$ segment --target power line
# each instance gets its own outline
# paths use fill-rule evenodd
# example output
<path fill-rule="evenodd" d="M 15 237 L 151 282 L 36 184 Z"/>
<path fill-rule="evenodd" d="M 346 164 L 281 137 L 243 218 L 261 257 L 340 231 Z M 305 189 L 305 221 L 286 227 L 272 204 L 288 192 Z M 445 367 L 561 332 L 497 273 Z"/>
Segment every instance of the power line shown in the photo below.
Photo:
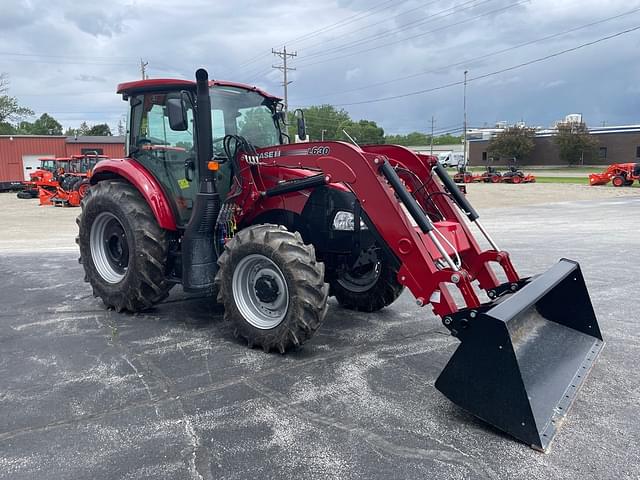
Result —
<path fill-rule="evenodd" d="M 314 62 L 298 65 L 307 67 L 339 59 L 346 58 L 393 45 L 424 36 L 472 21 L 484 17 L 510 9 L 522 4 L 530 2 L 527 0 L 520 0 L 518 2 L 471 17 L 467 19 L 421 33 L 411 36 L 361 50 L 346 54 L 319 60 Z"/>
<path fill-rule="evenodd" d="M 394 7 L 404 2 L 407 0 L 394 1 L 396 0 L 387 0 L 377 4 L 372 7 L 361 12 L 324 27 L 288 41 L 287 43 L 303 42 L 304 40 L 315 37 L 323 33 L 340 28 L 344 27 L 344 26 L 361 20 L 372 15 L 386 8 L 378 8 L 378 7 L 392 3 Z"/>
<path fill-rule="evenodd" d="M 314 58 L 320 56 L 331 54 L 361 45 L 377 39 L 388 37 L 395 34 L 409 30 L 417 26 L 428 22 L 434 19 L 438 20 L 464 11 L 495 0 L 485 0 L 475 3 L 479 0 L 468 0 L 464 2 L 434 13 L 423 18 L 411 21 L 398 27 L 381 33 L 377 33 L 372 35 L 348 42 L 333 48 L 329 51 L 325 49 L 321 52 L 305 54 L 305 58 Z M 372 24 L 371 26 L 388 21 L 388 20 Z M 415 9 L 404 12 L 407 13 Z"/>
<path fill-rule="evenodd" d="M 638 12 L 640 8 L 636 8 L 629 11 L 597 21 L 586 24 L 553 34 L 525 42 L 479 56 L 471 58 L 425 71 L 385 81 L 378 82 L 339 92 L 334 92 L 313 97 L 316 99 L 335 96 L 385 85 L 438 72 L 459 66 L 466 65 L 468 66 L 481 60 L 514 50 L 520 48 L 555 38 L 616 19 Z"/>
<path fill-rule="evenodd" d="M 371 15 L 382 9 L 378 9 L 377 7 L 395 2 L 397 4 L 402 3 L 407 0 L 402 0 L 398 1 L 394 0 L 386 0 L 379 3 L 370 8 L 358 13 L 345 18 L 339 21 L 321 28 L 285 42 L 286 43 L 302 42 L 306 39 L 314 37 L 322 33 L 339 28 L 351 23 L 358 21 Z M 244 62 L 234 70 L 234 75 L 249 65 L 270 55 L 266 53 L 261 53 Z"/>
<path fill-rule="evenodd" d="M 407 14 L 417 10 L 422 9 L 442 0 L 433 0 L 426 3 L 405 11 L 394 16 L 390 18 L 386 18 L 380 21 L 366 25 L 354 30 L 352 30 L 347 34 L 352 35 L 357 32 L 371 28 L 377 25 L 391 21 L 399 17 L 407 15 Z M 313 48 L 320 45 L 326 46 L 326 44 L 340 39 L 342 37 L 335 37 L 324 41 L 315 43 L 311 45 L 304 47 L 305 51 L 308 49 Z"/>
<path fill-rule="evenodd" d="M 577 46 L 515 65 L 475 77 L 469 78 L 467 82 L 475 81 L 517 69 L 537 63 L 568 53 L 612 39 L 634 31 L 640 30 L 640 26 L 636 26 L 598 39 L 593 41 L 581 44 Z M 463 84 L 465 81 L 458 81 L 430 88 L 397 95 L 362 101 L 338 104 L 334 104 L 334 106 L 347 106 L 374 103 L 423 94 Z"/>

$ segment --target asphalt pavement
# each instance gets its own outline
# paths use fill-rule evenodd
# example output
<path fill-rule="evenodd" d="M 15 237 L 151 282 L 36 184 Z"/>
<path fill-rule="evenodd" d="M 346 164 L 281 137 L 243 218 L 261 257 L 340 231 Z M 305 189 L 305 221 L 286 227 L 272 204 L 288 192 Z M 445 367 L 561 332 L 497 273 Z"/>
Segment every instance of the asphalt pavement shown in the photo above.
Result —
<path fill-rule="evenodd" d="M 0 478 L 13 479 L 186 479 L 242 479 L 249 478 L 362 479 L 395 478 L 640 479 L 640 372 L 638 365 L 640 338 L 637 267 L 640 263 L 640 238 L 635 220 L 640 214 L 640 196 L 487 210 L 483 221 L 501 247 L 509 251 L 521 275 L 539 274 L 563 256 L 580 261 L 607 344 L 547 455 L 533 450 L 457 408 L 432 386 L 457 344 L 428 308 L 418 308 L 408 291 L 392 306 L 372 315 L 343 311 L 333 300 L 323 328 L 300 351 L 285 355 L 252 350 L 235 340 L 210 298 L 188 296 L 176 287 L 168 300 L 146 314 L 132 315 L 106 311 L 85 282 L 76 252 L 0 253 Z"/>

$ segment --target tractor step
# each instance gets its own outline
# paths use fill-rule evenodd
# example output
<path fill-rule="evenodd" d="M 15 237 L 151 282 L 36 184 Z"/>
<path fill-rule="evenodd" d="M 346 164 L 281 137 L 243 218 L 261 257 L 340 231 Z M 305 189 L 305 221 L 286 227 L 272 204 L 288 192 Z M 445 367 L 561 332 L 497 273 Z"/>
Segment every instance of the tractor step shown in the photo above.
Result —
<path fill-rule="evenodd" d="M 536 277 L 515 293 L 502 296 L 495 302 L 464 319 L 466 311 L 456 318 L 454 333 L 462 342 L 437 380 L 435 386 L 452 401 L 476 416 L 528 444 L 534 449 L 546 451 L 604 344 L 579 265 L 573 261 L 562 259 L 548 271 Z"/>

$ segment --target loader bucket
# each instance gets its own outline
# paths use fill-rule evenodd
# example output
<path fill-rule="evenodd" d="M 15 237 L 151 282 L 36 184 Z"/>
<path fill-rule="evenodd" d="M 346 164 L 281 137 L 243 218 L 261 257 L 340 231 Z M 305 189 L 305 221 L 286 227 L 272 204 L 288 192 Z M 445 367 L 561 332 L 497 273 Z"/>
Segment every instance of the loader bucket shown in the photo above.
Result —
<path fill-rule="evenodd" d="M 563 258 L 545 273 L 533 278 L 516 293 L 504 295 L 463 325 L 468 325 L 456 333 L 461 343 L 434 385 L 454 403 L 488 423 L 541 451 L 546 451 L 555 434 L 604 344 L 586 286 L 578 263 Z"/>

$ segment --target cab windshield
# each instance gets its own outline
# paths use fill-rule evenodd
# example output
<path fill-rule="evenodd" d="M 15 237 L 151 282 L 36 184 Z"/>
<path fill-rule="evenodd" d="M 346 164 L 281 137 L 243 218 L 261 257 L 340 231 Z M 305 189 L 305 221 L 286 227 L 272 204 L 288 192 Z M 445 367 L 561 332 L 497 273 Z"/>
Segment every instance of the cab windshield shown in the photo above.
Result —
<path fill-rule="evenodd" d="M 213 86 L 210 91 L 212 115 L 212 125 L 213 147 L 215 155 L 224 155 L 223 146 L 223 140 L 226 135 L 239 135 L 245 138 L 256 147 L 265 147 L 280 144 L 280 132 L 274 117 L 275 101 L 264 97 L 256 92 L 229 86 Z"/>

